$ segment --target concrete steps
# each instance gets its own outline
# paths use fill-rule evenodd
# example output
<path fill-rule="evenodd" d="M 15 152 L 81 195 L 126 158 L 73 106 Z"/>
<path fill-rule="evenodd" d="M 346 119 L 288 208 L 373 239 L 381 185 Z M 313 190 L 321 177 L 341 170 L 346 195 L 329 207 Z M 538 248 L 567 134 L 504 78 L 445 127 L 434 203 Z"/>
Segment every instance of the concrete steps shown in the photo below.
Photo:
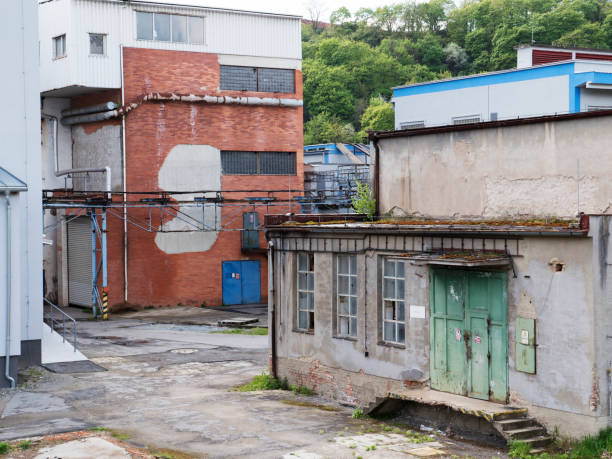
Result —
<path fill-rule="evenodd" d="M 550 443 L 551 439 L 546 430 L 535 418 L 528 417 L 526 410 L 517 410 L 516 413 L 509 412 L 503 413 L 503 416 L 495 417 L 493 423 L 495 427 L 506 439 L 509 445 L 513 441 L 520 441 L 531 445 L 532 451 L 534 453 L 542 452 L 546 446 Z"/>

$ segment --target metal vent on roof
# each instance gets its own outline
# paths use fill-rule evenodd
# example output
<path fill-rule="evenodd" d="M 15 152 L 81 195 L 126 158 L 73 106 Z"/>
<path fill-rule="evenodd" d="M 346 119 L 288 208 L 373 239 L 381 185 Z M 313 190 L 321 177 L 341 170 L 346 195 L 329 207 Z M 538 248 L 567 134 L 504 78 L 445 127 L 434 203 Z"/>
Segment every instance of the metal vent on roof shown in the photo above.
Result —
<path fill-rule="evenodd" d="M 593 111 L 608 110 L 612 110 L 612 106 L 607 105 L 609 106 L 593 105 L 588 105 L 587 107 L 587 111 Z"/>
<path fill-rule="evenodd" d="M 426 121 L 423 120 L 419 121 L 413 121 L 400 123 L 400 129 L 411 129 L 424 128 L 425 126 L 425 122 Z"/>
<path fill-rule="evenodd" d="M 454 117 L 452 119 L 452 124 L 455 125 L 461 125 L 478 123 L 482 120 L 481 119 L 480 115 L 470 115 L 466 116 Z"/>

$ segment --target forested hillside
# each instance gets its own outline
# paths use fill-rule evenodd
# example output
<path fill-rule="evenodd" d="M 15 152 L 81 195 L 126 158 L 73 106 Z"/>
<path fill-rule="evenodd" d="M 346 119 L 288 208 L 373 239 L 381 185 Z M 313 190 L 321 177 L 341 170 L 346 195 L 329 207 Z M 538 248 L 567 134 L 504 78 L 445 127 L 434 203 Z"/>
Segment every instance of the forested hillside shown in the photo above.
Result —
<path fill-rule="evenodd" d="M 330 28 L 316 23 L 303 25 L 303 65 L 305 116 L 305 144 L 324 142 L 350 142 L 363 140 L 368 129 L 393 129 L 393 111 L 389 100 L 392 86 L 514 67 L 516 62 L 515 45 L 533 42 L 542 44 L 596 48 L 612 48 L 612 1 L 600 0 L 484 0 L 468 1 L 459 6 L 448 0 L 431 0 L 424 3 L 409 2 L 372 9 L 361 9 L 352 13 L 345 7 L 333 12 L 330 17 Z"/>

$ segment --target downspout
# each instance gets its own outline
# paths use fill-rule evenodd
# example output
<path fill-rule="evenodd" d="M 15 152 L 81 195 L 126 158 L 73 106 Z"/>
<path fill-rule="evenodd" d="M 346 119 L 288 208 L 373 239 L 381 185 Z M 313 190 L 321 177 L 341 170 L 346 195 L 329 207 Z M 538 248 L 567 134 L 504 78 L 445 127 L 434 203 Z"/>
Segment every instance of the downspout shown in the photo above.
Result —
<path fill-rule="evenodd" d="M 127 303 L 128 299 L 128 245 L 127 222 L 127 197 L 126 174 L 126 132 L 125 113 L 122 117 L 122 173 L 123 195 L 123 241 L 124 295 L 124 302 Z M 121 102 L 122 106 L 125 106 L 124 74 L 123 45 L 120 45 L 120 60 L 121 82 Z"/>
<path fill-rule="evenodd" d="M 6 306 L 6 332 L 5 355 L 5 377 L 10 383 L 11 388 L 15 388 L 16 384 L 14 378 L 10 376 L 10 356 L 11 334 L 11 261 L 11 207 L 9 193 L 5 192 L 4 196 L 7 204 L 6 215 L 7 226 L 6 227 L 6 255 L 5 266 L 7 267 L 6 272 Z"/>
<path fill-rule="evenodd" d="M 271 342 L 271 377 L 278 378 L 277 370 L 276 333 L 276 306 L 275 308 L 276 292 L 274 278 L 274 242 L 269 240 L 268 263 L 269 270 L 268 279 L 269 284 L 268 287 L 269 306 L 270 312 L 270 325 L 269 323 Z"/>
<path fill-rule="evenodd" d="M 380 168 L 379 163 L 380 155 L 380 151 L 378 143 L 378 138 L 374 136 L 372 139 L 374 143 L 375 151 L 375 175 L 374 173 L 375 179 L 374 189 L 375 205 L 375 215 L 380 217 Z"/>
<path fill-rule="evenodd" d="M 54 140 L 53 144 L 54 164 L 54 171 L 57 175 L 59 169 L 58 146 L 58 119 L 56 116 L 45 114 L 44 112 L 40 114 L 45 119 L 53 121 L 53 136 Z"/>

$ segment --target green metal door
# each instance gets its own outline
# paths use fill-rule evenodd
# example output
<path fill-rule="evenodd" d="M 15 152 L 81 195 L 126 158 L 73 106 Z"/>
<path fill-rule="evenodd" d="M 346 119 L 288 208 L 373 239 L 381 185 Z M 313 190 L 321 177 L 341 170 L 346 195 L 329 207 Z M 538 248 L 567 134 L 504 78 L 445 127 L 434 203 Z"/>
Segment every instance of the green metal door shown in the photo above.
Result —
<path fill-rule="evenodd" d="M 431 279 L 431 330 L 430 334 L 431 358 L 431 386 L 438 390 L 465 395 L 467 390 L 467 357 L 463 334 L 465 314 L 464 302 L 465 294 L 465 278 L 464 273 L 450 270 L 432 270 Z"/>
<path fill-rule="evenodd" d="M 445 269 L 431 269 L 431 330 L 430 334 L 431 354 L 431 384 L 434 389 L 470 396 L 475 398 L 505 402 L 507 395 L 507 288 L 506 273 L 468 271 Z"/>

